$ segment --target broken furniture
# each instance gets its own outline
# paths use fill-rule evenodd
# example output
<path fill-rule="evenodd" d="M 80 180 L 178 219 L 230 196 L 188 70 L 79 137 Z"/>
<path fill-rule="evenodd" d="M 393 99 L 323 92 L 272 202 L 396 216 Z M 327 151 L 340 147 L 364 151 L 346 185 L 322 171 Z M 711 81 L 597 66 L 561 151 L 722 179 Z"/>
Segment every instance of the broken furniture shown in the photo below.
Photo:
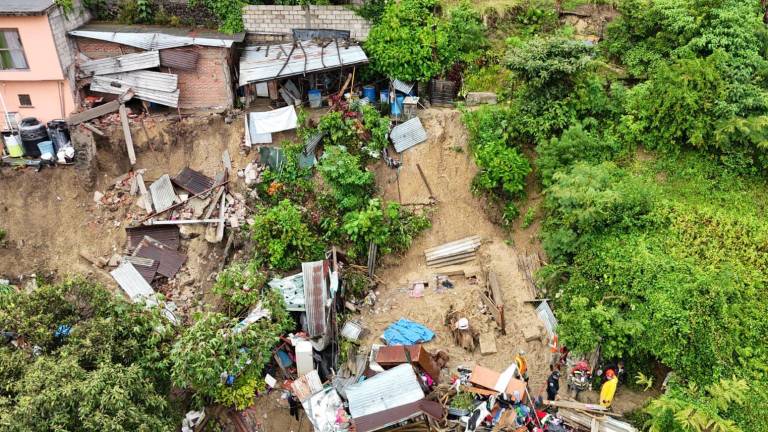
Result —
<path fill-rule="evenodd" d="M 517 392 L 523 398 L 527 392 L 525 381 L 512 377 L 513 374 L 503 374 L 482 366 L 477 365 L 472 370 L 469 380 L 470 383 L 480 387 L 480 390 L 470 387 L 468 391 L 480 394 L 496 394 L 502 391 L 511 396 Z"/>
<path fill-rule="evenodd" d="M 426 261 L 428 266 L 433 267 L 440 267 L 462 263 L 476 259 L 476 253 L 481 244 L 481 236 L 475 235 L 451 242 L 435 247 L 424 250 Z"/>

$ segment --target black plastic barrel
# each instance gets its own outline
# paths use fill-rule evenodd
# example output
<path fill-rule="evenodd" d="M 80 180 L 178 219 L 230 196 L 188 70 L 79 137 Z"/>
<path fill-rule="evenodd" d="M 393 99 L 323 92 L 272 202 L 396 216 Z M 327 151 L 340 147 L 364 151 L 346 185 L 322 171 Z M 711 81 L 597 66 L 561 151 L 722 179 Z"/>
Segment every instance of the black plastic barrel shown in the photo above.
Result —
<path fill-rule="evenodd" d="M 68 146 L 70 141 L 70 135 L 67 122 L 61 119 L 58 119 L 47 122 L 48 134 L 54 146 L 57 151 L 62 148 Z"/>
<path fill-rule="evenodd" d="M 19 126 L 19 131 L 24 149 L 25 155 L 29 157 L 39 157 L 41 154 L 37 144 L 41 142 L 49 140 L 48 134 L 45 125 L 40 123 L 36 118 L 33 117 L 23 118 Z"/>

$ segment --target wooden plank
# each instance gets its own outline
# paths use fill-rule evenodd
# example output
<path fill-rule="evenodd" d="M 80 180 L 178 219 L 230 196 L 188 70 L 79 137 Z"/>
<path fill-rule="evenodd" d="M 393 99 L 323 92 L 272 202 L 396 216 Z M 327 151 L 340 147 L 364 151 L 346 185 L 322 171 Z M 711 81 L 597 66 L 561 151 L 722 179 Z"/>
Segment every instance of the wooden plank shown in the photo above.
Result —
<path fill-rule="evenodd" d="M 482 302 L 487 308 L 492 315 L 495 321 L 500 325 L 503 319 L 497 307 L 494 303 L 492 299 L 485 293 L 481 293 L 480 297 Z"/>
<path fill-rule="evenodd" d="M 573 409 L 585 411 L 591 411 L 604 412 L 609 410 L 601 405 L 597 404 L 582 403 L 574 401 L 558 400 L 553 401 L 544 401 L 544 405 L 555 406 L 553 407 Z"/>
<path fill-rule="evenodd" d="M 80 125 L 82 126 L 94 133 L 98 134 L 96 135 L 104 136 L 104 133 L 100 130 L 94 126 L 88 123 L 85 123 L 85 122 Z"/>
<path fill-rule="evenodd" d="M 88 110 L 73 115 L 68 118 L 67 122 L 70 126 L 79 124 L 102 116 L 118 110 L 121 104 L 119 100 L 114 100 Z"/>
<path fill-rule="evenodd" d="M 504 314 L 504 302 L 498 278 L 494 271 L 490 271 L 488 277 L 488 286 L 490 290 L 491 298 L 496 306 L 498 313 L 498 317 L 497 322 L 501 328 L 502 334 L 506 334 L 506 326 Z M 496 315 L 494 315 L 495 319 Z"/>
<path fill-rule="evenodd" d="M 119 113 L 126 144 L 128 154 L 130 163 L 132 166 L 136 164 L 136 157 L 131 134 L 130 129 L 130 125 L 128 121 L 126 108 L 124 104 L 121 103 L 119 106 Z"/>
<path fill-rule="evenodd" d="M 430 198 L 435 198 L 435 196 L 432 189 L 429 184 L 423 171 L 420 165 L 417 163 L 416 165 L 419 173 L 430 195 Z"/>
<path fill-rule="evenodd" d="M 480 350 L 482 355 L 492 354 L 497 352 L 496 338 L 492 332 L 488 332 L 480 334 L 479 338 Z"/>
<path fill-rule="evenodd" d="M 146 186 L 143 179 L 143 174 L 140 172 L 136 172 L 135 180 L 138 186 L 140 195 L 139 199 L 142 207 L 150 214 L 152 213 L 153 209 L 151 200 L 147 191 Z M 143 171 L 142 169 L 138 171 Z"/>

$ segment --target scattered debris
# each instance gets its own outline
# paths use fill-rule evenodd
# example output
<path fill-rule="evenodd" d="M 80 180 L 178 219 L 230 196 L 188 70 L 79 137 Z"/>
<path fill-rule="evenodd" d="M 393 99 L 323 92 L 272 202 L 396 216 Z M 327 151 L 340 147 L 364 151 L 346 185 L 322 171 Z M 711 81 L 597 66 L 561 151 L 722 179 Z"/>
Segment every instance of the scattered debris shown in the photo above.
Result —
<path fill-rule="evenodd" d="M 474 106 L 484 104 L 488 104 L 495 105 L 497 102 L 497 95 L 492 92 L 468 92 L 465 97 L 465 102 L 467 106 Z"/>
<path fill-rule="evenodd" d="M 187 259 L 187 256 L 178 252 L 174 249 L 146 235 L 138 245 L 134 251 L 133 256 L 147 258 L 157 261 L 159 264 L 157 272 L 161 275 L 171 279 L 177 274 Z"/>
<path fill-rule="evenodd" d="M 506 327 L 503 298 L 497 276 L 495 272 L 491 270 L 488 274 L 486 290 L 481 293 L 481 300 L 493 317 L 500 329 L 502 334 L 506 334 Z"/>
<path fill-rule="evenodd" d="M 178 198 L 171 182 L 169 175 L 165 174 L 151 184 L 149 189 L 154 205 L 154 207 L 158 213 L 170 209 L 174 204 L 178 202 Z"/>
<path fill-rule="evenodd" d="M 173 184 L 196 196 L 201 194 L 211 189 L 215 185 L 215 180 L 197 171 L 193 170 L 188 167 L 186 167 L 174 177 L 172 179 Z"/>

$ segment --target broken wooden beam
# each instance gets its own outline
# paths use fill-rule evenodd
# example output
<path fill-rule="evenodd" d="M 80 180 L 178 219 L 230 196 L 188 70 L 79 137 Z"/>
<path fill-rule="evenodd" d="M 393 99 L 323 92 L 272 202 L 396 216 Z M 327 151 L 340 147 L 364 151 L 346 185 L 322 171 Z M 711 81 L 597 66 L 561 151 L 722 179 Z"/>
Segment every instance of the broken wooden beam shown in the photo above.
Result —
<path fill-rule="evenodd" d="M 132 166 L 136 164 L 136 157 L 131 134 L 130 129 L 130 125 L 128 121 L 126 108 L 125 104 L 121 103 L 119 107 L 119 113 L 123 131 L 130 163 Z"/>
<path fill-rule="evenodd" d="M 183 205 L 187 202 L 186 201 L 180 202 L 173 205 L 161 211 L 154 214 L 150 214 L 138 222 L 142 223 L 150 219 L 158 216 L 169 211 L 179 207 L 179 206 Z M 226 179 L 223 183 L 214 185 L 213 187 L 205 191 L 195 195 L 188 197 L 188 200 L 194 198 L 198 197 L 207 193 L 217 187 L 222 186 L 230 182 Z"/>
<path fill-rule="evenodd" d="M 119 109 L 120 101 L 115 100 L 85 111 L 72 115 L 67 119 L 67 123 L 71 126 L 77 125 L 113 112 Z"/>
<path fill-rule="evenodd" d="M 419 163 L 416 164 L 419 173 L 426 187 L 429 192 L 431 200 L 432 199 L 436 199 L 435 195 L 429 184 L 423 171 Z"/>
<path fill-rule="evenodd" d="M 94 133 L 98 134 L 96 135 L 104 136 L 104 134 L 101 130 L 90 124 L 85 122 L 80 124 L 82 126 Z"/>

